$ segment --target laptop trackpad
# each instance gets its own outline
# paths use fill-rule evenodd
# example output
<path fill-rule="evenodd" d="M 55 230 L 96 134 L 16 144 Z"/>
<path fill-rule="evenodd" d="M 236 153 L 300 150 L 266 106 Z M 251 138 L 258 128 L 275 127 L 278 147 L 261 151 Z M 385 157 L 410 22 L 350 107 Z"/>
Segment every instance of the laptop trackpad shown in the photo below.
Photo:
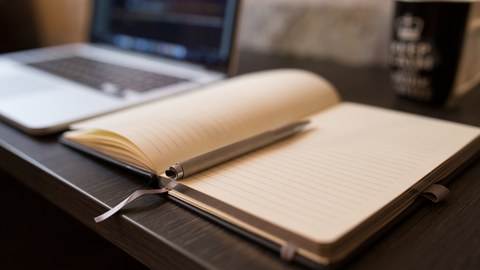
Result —
<path fill-rule="evenodd" d="M 65 128 L 68 124 L 82 119 L 86 117 L 96 115 L 104 111 L 112 110 L 120 104 L 120 100 L 116 99 L 62 79 L 53 78 L 44 78 L 39 76 L 34 72 L 23 70 L 23 72 L 12 72 L 18 68 L 14 68 L 0 75 L 0 115 L 10 121 L 31 133 L 42 132 L 43 130 Z"/>
<path fill-rule="evenodd" d="M 34 76 L 15 74 L 7 74 L 5 75 L 0 75 L 0 99 L 2 100 L 10 98 L 15 98 L 19 96 L 23 96 L 35 93 L 40 91 L 43 92 L 51 90 L 55 88 L 55 84 L 49 83 L 43 80 L 35 78 Z"/>

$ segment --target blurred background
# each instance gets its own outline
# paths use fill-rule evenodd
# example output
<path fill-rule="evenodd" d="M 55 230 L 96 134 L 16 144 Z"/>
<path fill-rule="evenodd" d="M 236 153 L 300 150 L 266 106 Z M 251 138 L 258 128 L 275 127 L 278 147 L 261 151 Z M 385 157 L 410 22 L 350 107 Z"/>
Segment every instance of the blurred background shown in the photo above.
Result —
<path fill-rule="evenodd" d="M 307 58 L 333 61 L 354 66 L 387 66 L 387 47 L 394 1 L 376 0 L 261 0 L 244 0 L 242 16 L 240 22 L 239 49 L 296 56 L 302 58 Z M 91 0 L 0 0 L 0 52 L 5 52 L 24 49 L 84 41 L 88 39 L 87 32 Z"/>

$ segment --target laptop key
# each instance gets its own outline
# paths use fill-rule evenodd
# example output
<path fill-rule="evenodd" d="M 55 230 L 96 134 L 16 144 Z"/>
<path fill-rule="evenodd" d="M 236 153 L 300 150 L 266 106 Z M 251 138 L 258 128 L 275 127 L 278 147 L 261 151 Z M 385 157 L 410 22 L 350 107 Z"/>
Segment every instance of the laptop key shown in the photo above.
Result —
<path fill-rule="evenodd" d="M 102 92 L 116 96 L 122 96 L 126 89 L 138 92 L 144 92 L 186 80 L 166 75 L 112 64 L 75 56 L 66 58 L 27 64 L 30 66 L 85 85 L 89 86 Z"/>

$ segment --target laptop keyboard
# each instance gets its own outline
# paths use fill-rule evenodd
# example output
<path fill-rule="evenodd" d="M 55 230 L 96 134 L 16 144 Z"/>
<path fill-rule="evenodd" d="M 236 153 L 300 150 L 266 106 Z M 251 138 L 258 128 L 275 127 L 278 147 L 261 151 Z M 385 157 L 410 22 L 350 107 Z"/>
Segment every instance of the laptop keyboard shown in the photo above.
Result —
<path fill-rule="evenodd" d="M 161 87 L 180 82 L 185 80 L 178 78 L 161 74 L 140 70 L 108 63 L 102 62 L 80 57 L 71 57 L 29 64 L 28 65 L 42 70 L 71 80 L 91 87 L 106 93 L 122 97 L 127 89 L 139 92 L 144 92 Z"/>

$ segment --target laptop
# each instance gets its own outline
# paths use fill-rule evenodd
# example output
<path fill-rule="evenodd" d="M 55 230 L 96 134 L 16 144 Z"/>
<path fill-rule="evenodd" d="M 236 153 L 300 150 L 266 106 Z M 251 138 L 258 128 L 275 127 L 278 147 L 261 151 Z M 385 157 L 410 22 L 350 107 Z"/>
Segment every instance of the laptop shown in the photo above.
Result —
<path fill-rule="evenodd" d="M 44 135 L 64 130 L 72 123 L 149 101 L 196 89 L 203 85 L 212 83 L 233 74 L 235 67 L 235 37 L 239 6 L 239 0 L 175 0 L 96 0 L 93 5 L 89 43 L 74 44 L 37 49 L 0 55 L 0 117 L 5 121 L 32 135 Z"/>

